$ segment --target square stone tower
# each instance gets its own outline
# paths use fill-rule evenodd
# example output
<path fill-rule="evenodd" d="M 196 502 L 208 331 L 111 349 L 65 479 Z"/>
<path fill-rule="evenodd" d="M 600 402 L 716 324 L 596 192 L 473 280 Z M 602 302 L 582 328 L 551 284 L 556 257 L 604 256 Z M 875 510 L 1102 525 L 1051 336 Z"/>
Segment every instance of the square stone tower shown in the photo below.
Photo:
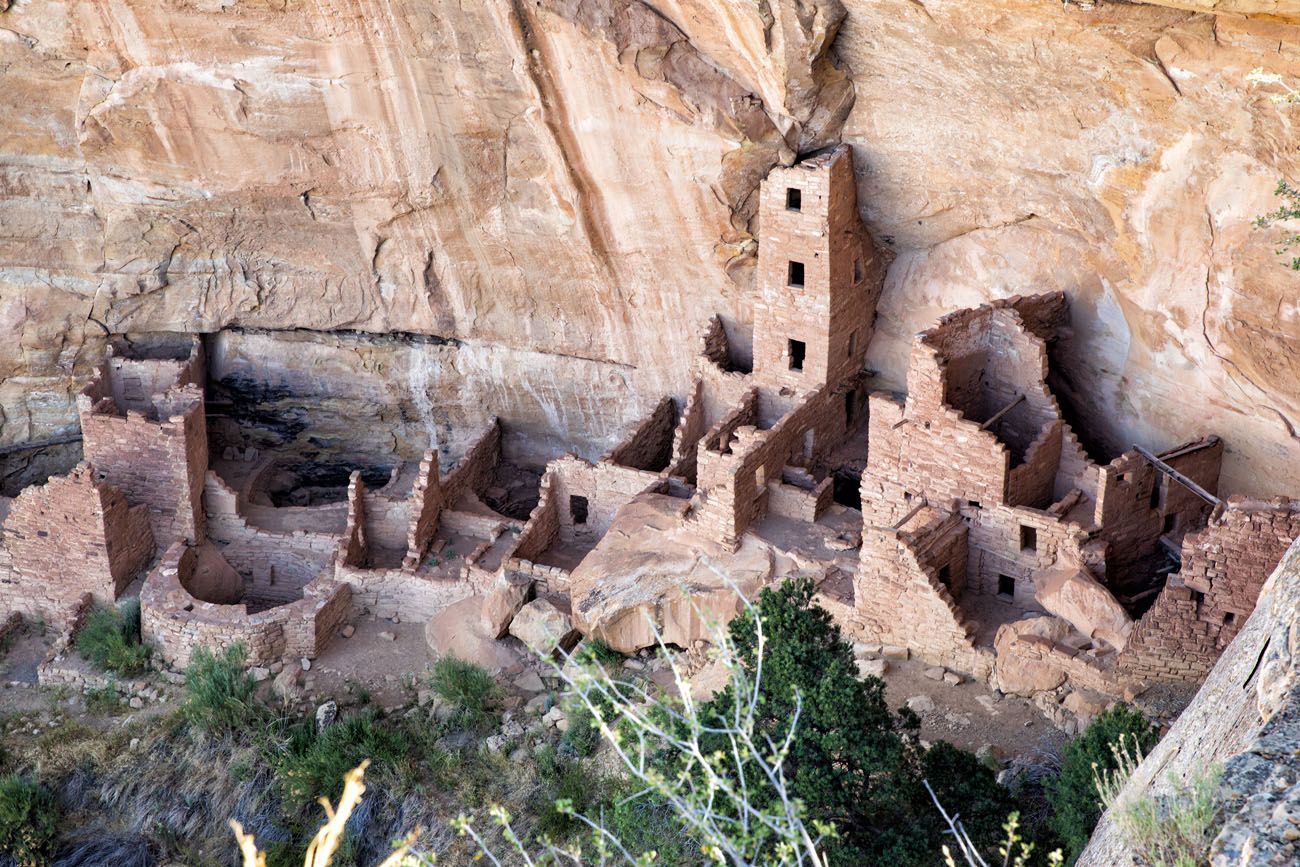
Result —
<path fill-rule="evenodd" d="M 877 301 L 883 281 L 883 265 L 858 216 L 851 148 L 840 145 L 791 166 L 773 169 L 761 186 L 759 221 L 760 235 L 754 327 L 754 379 L 760 387 L 784 395 L 805 393 L 841 381 L 863 369 Z"/>

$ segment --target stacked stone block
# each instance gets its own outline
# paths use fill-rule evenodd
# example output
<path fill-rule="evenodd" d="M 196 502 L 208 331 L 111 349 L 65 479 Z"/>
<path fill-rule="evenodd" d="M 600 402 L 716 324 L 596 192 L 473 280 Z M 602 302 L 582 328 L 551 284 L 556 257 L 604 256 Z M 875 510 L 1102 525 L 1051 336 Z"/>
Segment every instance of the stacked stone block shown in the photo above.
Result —
<path fill-rule="evenodd" d="M 10 567 L 7 577 L 0 573 L 0 610 L 19 611 L 53 620 L 74 600 L 88 593 L 98 602 L 112 603 L 153 556 L 154 544 L 146 506 L 130 506 L 122 492 L 106 482 L 100 472 L 84 461 L 66 476 L 52 478 L 45 484 L 27 488 L 13 501 L 6 519 L 3 544 Z"/>

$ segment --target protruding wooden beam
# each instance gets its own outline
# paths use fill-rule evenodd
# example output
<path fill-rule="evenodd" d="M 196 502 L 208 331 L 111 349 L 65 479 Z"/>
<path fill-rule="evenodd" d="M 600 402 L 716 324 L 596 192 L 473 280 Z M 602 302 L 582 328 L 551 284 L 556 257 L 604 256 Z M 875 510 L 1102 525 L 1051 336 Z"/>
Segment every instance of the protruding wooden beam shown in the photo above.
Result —
<path fill-rule="evenodd" d="M 980 426 L 980 430 L 987 430 L 995 424 L 1004 416 L 1026 399 L 1022 393 L 1011 402 L 996 413 Z"/>
<path fill-rule="evenodd" d="M 1148 450 L 1139 445 L 1134 445 L 1133 449 L 1162 473 L 1181 484 L 1193 493 L 1213 506 L 1218 506 L 1221 502 L 1217 497 L 1211 494 L 1195 482 L 1171 467 Z"/>

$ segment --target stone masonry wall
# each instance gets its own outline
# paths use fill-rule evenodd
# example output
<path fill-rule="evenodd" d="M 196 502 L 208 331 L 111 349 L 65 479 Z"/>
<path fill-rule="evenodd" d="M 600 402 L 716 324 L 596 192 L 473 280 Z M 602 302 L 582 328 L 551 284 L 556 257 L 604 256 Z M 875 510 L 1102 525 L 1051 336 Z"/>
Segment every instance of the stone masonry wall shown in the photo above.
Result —
<path fill-rule="evenodd" d="M 502 430 L 498 419 L 493 418 L 481 436 L 442 481 L 444 501 L 451 508 L 466 493 L 480 495 L 491 485 L 496 468 L 501 456 Z"/>
<path fill-rule="evenodd" d="M 201 387 L 192 384 L 170 394 L 167 415 L 157 422 L 139 411 L 129 410 L 123 418 L 109 397 L 93 402 L 87 393 L 78 397 L 85 459 L 106 475 L 107 479 L 125 493 L 129 502 L 149 506 L 154 537 L 164 544 L 179 538 L 196 544 L 204 538 L 204 517 L 201 502 L 204 476 L 208 463 L 206 425 Z"/>
<path fill-rule="evenodd" d="M 787 168 L 775 167 L 760 186 L 759 227 L 758 297 L 754 305 L 754 381 L 766 389 L 805 393 L 827 384 L 838 382 L 864 368 L 867 345 L 871 338 L 875 308 L 883 283 L 883 263 L 859 220 L 851 149 L 842 146 Z M 796 369 L 790 341 L 801 341 L 805 349 L 801 369 Z"/>
<path fill-rule="evenodd" d="M 431 449 L 426 451 L 421 461 L 409 500 L 409 523 L 403 567 L 413 572 L 423 560 L 429 549 L 437 532 L 440 514 L 446 505 L 445 495 L 441 483 L 437 452 Z M 351 564 L 357 561 L 347 560 Z"/>
<path fill-rule="evenodd" d="M 674 432 L 676 417 L 676 405 L 671 397 L 664 397 L 652 413 L 646 418 L 602 459 L 621 466 L 658 473 L 668 467 L 672 459 Z"/>
<path fill-rule="evenodd" d="M 1232 498 L 1204 529 L 1187 535 L 1183 541 L 1181 570 L 1170 577 L 1151 609 L 1138 621 L 1118 664 L 1125 676 L 1145 680 L 1197 681 L 1204 677 L 1250 615 L 1265 580 L 1300 533 L 1300 502 L 1281 499 L 1267 502 Z"/>
<path fill-rule="evenodd" d="M 566 542 L 595 542 L 607 532 L 618 510 L 636 496 L 660 483 L 660 474 L 619 466 L 604 462 L 592 465 L 572 454 L 550 462 L 548 474 L 552 471 L 551 494 L 555 501 L 559 540 Z M 578 497 L 585 499 L 586 519 L 582 524 L 577 521 Z"/>
<path fill-rule="evenodd" d="M 220 549 L 222 555 L 245 579 L 245 597 L 272 604 L 283 604 L 300 598 L 304 587 L 331 562 L 339 546 L 339 537 L 333 534 L 299 531 L 279 533 L 252 526 L 239 514 L 236 494 L 213 472 L 208 472 L 203 501 L 208 517 L 209 537 Z"/>
<path fill-rule="evenodd" d="M 154 544 L 146 506 L 129 506 L 124 495 L 102 479 L 102 474 L 84 462 L 66 476 L 50 478 L 46 484 L 25 488 L 12 504 L 5 522 L 3 541 L 11 567 L 8 577 L 0 576 L 0 610 L 18 611 L 50 619 L 88 592 L 97 602 L 112 603 L 153 556 Z"/>
<path fill-rule="evenodd" d="M 146 578 L 140 594 L 142 637 L 175 669 L 185 668 L 198 646 L 218 652 L 239 642 L 245 647 L 249 665 L 267 665 L 287 655 L 317 657 L 351 611 L 351 589 L 325 575 L 307 585 L 302 600 L 249 615 L 244 605 L 220 605 L 197 600 L 184 589 L 182 574 L 194 568 L 196 557 L 194 549 L 179 542 L 173 544 Z"/>
<path fill-rule="evenodd" d="M 854 579 L 855 616 L 865 625 L 865 637 L 906 646 L 924 660 L 981 676 L 987 675 L 988 661 L 975 650 L 973 635 L 950 591 L 939 578 L 940 570 L 946 565 L 950 574 L 964 573 L 968 534 L 959 514 L 927 508 L 907 522 L 905 529 L 871 526 L 864 527 L 859 569 Z"/>

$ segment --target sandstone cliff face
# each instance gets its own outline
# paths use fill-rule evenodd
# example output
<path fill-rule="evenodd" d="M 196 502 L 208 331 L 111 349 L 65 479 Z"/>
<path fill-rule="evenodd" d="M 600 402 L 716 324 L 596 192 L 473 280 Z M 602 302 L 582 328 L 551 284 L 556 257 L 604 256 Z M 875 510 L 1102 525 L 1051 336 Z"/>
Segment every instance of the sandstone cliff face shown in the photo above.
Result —
<path fill-rule="evenodd" d="M 1300 15 L 1284 0 L 1218 6 L 1272 17 L 1214 16 L 1155 6 L 1101 5 L 1090 11 L 1037 0 L 661 0 L 495 0 L 477 5 L 438 0 L 21 0 L 0 19 L 0 255 L 0 444 L 48 435 L 75 425 L 70 396 L 103 350 L 105 333 L 228 328 L 412 333 L 446 339 L 374 350 L 385 393 L 374 413 L 417 420 L 387 430 L 405 451 L 420 451 L 420 406 L 445 407 L 448 419 L 492 412 L 543 442 L 585 429 L 602 440 L 662 393 L 684 394 L 697 325 L 718 311 L 745 352 L 754 245 L 754 189 L 767 168 L 840 138 L 856 147 L 863 217 L 894 256 L 872 355 L 883 387 L 900 384 L 907 339 L 945 310 L 1020 291 L 1067 290 L 1075 304 L 1075 336 L 1063 350 L 1076 411 L 1107 445 L 1166 445 L 1210 428 L 1229 441 L 1225 488 L 1258 493 L 1300 488 L 1297 277 L 1278 266 L 1271 234 L 1249 224 L 1270 206 L 1277 177 L 1300 175 L 1296 110 L 1274 105 L 1244 78 L 1256 66 L 1300 79 Z M 257 359 L 287 365 L 312 341 L 333 353 L 335 335 L 258 336 Z M 500 384 L 462 392 L 427 366 L 495 375 Z M 324 365 L 317 392 L 347 393 L 347 369 Z"/>
<path fill-rule="evenodd" d="M 1135 772 L 1121 798 L 1169 795 L 1174 781 L 1184 785 L 1188 779 L 1215 765 L 1224 766 L 1222 798 L 1225 823 L 1210 852 L 1213 867 L 1257 867 L 1296 864 L 1300 851 L 1295 824 L 1300 818 L 1300 629 L 1300 545 L 1293 545 L 1264 587 L 1254 613 L 1220 659 L 1191 704 Z M 1106 814 L 1077 863 L 1079 867 L 1113 867 L 1133 860 L 1116 825 Z"/>

